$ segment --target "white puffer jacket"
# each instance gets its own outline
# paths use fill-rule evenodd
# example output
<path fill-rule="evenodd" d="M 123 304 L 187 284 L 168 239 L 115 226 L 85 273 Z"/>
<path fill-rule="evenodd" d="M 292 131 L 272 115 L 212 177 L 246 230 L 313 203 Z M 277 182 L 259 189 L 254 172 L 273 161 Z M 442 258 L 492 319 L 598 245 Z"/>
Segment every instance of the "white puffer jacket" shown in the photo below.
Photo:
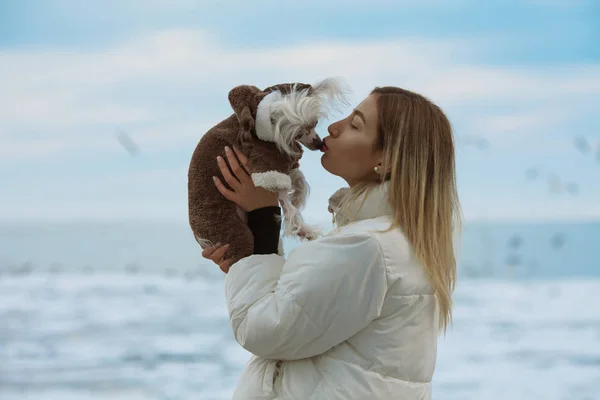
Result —
<path fill-rule="evenodd" d="M 408 243 L 399 229 L 384 233 L 374 232 L 389 228 L 391 211 L 386 200 L 387 185 L 382 184 L 369 195 L 352 223 L 347 223 L 329 235 L 304 244 L 290 252 L 287 260 L 279 255 L 252 255 L 234 264 L 225 278 L 226 297 L 232 326 L 237 342 L 254 355 L 246 366 L 233 396 L 233 400 L 278 399 L 350 400 L 355 399 L 384 400 L 397 399 L 431 399 L 431 382 L 435 367 L 438 331 L 437 302 L 424 271 L 416 261 Z"/>

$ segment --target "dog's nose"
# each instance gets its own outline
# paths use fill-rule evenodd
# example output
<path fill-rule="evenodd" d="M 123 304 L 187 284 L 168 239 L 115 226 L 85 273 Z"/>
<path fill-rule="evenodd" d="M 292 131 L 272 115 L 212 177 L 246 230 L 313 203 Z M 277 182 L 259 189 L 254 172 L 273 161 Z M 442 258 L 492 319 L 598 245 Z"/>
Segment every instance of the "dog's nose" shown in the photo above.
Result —
<path fill-rule="evenodd" d="M 306 148 L 307 147 L 310 150 L 321 150 L 323 146 L 323 142 L 318 136 L 314 138 L 307 144 Z"/>
<path fill-rule="evenodd" d="M 320 150 L 322 149 L 324 144 L 320 137 L 315 137 L 312 142 L 312 146 L 313 146 L 315 150 Z"/>
<path fill-rule="evenodd" d="M 323 147 L 323 143 L 320 137 L 313 128 L 309 131 L 307 131 L 299 138 L 299 142 L 303 145 L 308 149 L 313 151 L 315 150 L 319 150 Z"/>

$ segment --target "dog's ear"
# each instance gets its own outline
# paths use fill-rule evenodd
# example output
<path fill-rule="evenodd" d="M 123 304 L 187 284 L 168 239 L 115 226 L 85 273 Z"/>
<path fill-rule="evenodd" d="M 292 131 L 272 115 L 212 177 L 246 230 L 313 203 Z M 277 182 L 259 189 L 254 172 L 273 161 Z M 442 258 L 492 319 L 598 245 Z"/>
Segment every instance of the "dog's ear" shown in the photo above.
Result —
<path fill-rule="evenodd" d="M 231 106 L 238 119 L 241 128 L 240 132 L 241 138 L 246 139 L 250 138 L 252 130 L 255 125 L 255 121 L 252 110 L 255 114 L 258 104 L 257 95 L 263 92 L 255 86 L 247 85 L 239 85 L 230 90 L 228 97 Z"/>
<path fill-rule="evenodd" d="M 240 135 L 243 136 L 247 136 L 251 135 L 251 132 L 255 125 L 255 121 L 252 115 L 248 106 L 244 106 L 240 113 L 236 113 L 241 130 Z"/>
<path fill-rule="evenodd" d="M 229 103 L 243 126 L 249 123 L 254 123 L 253 110 L 255 113 L 258 105 L 257 95 L 262 92 L 259 88 L 249 85 L 239 85 L 230 90 L 228 97 Z M 253 122 L 248 122 L 250 118 Z"/>

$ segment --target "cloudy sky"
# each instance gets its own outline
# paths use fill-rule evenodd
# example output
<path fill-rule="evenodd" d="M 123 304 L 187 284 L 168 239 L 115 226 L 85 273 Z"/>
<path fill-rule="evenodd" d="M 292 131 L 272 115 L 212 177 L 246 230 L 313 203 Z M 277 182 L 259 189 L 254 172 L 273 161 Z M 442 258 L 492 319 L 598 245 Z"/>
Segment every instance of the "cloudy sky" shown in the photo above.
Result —
<path fill-rule="evenodd" d="M 342 76 L 353 89 L 351 100 L 354 106 L 376 85 L 396 85 L 420 92 L 439 104 L 452 120 L 459 147 L 457 155 L 460 192 L 466 219 L 527 219 L 600 218 L 600 24 L 600 2 L 571 0 L 523 1 L 429 0 L 418 2 L 398 0 L 256 1 L 126 0 L 91 1 L 65 0 L 7 0 L 0 3 L 0 219 L 160 218 L 185 221 L 187 217 L 187 168 L 192 151 L 204 131 L 231 113 L 226 92 L 240 83 L 263 87 L 283 81 L 314 82 L 328 76 Z M 306 213 L 309 220 L 329 219 L 325 200 L 344 182 L 321 169 L 318 153 L 306 154 L 302 166 L 313 188 Z M 141 153 L 132 157 L 116 137 L 123 130 L 138 144 Z M 324 137 L 328 121 L 321 122 L 318 129 Z"/>

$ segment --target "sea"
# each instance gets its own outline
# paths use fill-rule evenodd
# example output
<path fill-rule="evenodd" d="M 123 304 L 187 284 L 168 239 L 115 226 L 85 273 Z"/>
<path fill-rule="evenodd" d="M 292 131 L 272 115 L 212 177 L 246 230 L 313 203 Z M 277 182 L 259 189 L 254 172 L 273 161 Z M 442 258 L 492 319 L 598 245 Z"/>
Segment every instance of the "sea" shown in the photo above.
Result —
<path fill-rule="evenodd" d="M 215 400 L 230 399 L 244 364 L 250 356 L 233 338 L 224 301 L 223 274 L 215 265 L 203 259 L 186 223 L 158 221 L 20 221 L 0 223 L 0 400 L 96 400 L 103 399 L 154 400 L 196 399 Z M 454 297 L 455 308 L 452 328 L 439 339 L 438 356 L 433 383 L 433 400 L 484 399 L 600 400 L 600 222 L 490 222 L 466 223 L 459 247 L 459 278 Z M 301 244 L 286 240 L 286 251 Z"/>

